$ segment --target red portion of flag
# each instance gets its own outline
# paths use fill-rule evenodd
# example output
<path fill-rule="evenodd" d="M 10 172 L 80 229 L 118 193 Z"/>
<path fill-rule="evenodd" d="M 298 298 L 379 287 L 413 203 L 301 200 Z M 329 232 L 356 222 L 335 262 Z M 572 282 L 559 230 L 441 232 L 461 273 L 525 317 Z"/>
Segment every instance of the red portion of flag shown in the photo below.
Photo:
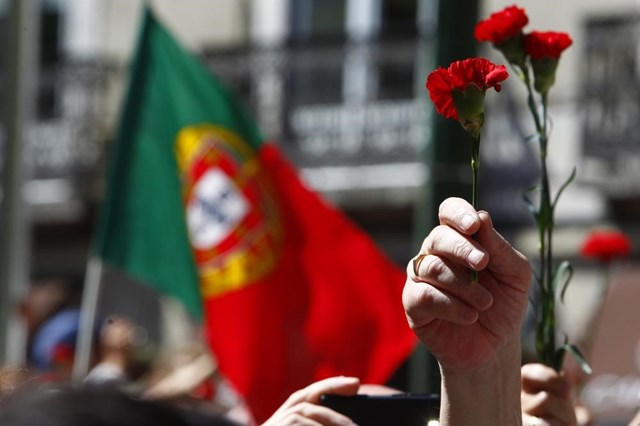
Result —
<path fill-rule="evenodd" d="M 261 165 L 272 178 L 282 217 L 284 240 L 275 268 L 259 281 L 204 301 L 208 337 L 222 371 L 245 397 L 258 422 L 264 421 L 292 392 L 320 379 L 335 375 L 357 376 L 365 383 L 384 383 L 413 350 L 416 340 L 407 324 L 401 302 L 405 273 L 386 258 L 370 239 L 341 213 L 329 206 L 302 184 L 295 169 L 282 157 L 274 146 L 265 143 L 259 150 Z"/>

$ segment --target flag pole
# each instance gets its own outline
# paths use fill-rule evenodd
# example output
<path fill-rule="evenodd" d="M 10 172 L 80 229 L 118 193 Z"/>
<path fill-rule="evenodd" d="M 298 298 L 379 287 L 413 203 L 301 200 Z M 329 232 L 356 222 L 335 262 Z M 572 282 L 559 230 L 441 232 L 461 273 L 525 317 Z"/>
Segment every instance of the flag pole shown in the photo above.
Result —
<path fill-rule="evenodd" d="M 74 382 L 82 382 L 88 373 L 90 368 L 91 355 L 94 344 L 93 340 L 102 283 L 102 279 L 103 261 L 97 254 L 90 254 L 87 263 L 82 297 L 80 314 L 72 374 L 72 378 Z M 148 0 L 144 2 L 145 8 L 150 8 Z M 95 234 L 93 240 L 95 243 Z"/>
<path fill-rule="evenodd" d="M 76 343 L 74 362 L 73 366 L 72 377 L 75 382 L 80 382 L 85 378 L 89 371 L 95 326 L 102 279 L 102 272 L 103 264 L 101 259 L 97 257 L 91 257 L 87 264 L 84 286 L 81 305 L 78 335 Z"/>
<path fill-rule="evenodd" d="M 27 165 L 24 158 L 26 142 L 26 128 L 32 113 L 32 87 L 35 65 L 35 35 L 37 10 L 34 0 L 12 0 L 9 5 L 9 39 L 5 87 L 4 116 L 4 144 L 2 148 L 2 212 L 0 216 L 0 293 L 0 361 L 11 363 L 20 363 L 24 360 L 25 332 L 18 319 L 16 308 L 18 298 L 22 296 L 28 279 L 29 261 L 29 241 L 30 225 L 27 204 L 24 195 L 25 180 L 27 175 Z"/>
<path fill-rule="evenodd" d="M 98 307 L 102 283 L 102 260 L 94 252 L 92 245 L 85 267 L 85 273 L 82 296 L 72 375 L 74 381 L 81 382 L 86 376 L 90 368 L 91 355 L 94 344 L 93 340 Z M 68 8 L 67 18 L 68 22 L 64 48 L 66 55 L 74 61 L 85 62 L 95 60 L 101 40 L 100 31 L 95 31 L 102 26 L 100 16 L 103 8 L 100 0 L 73 0 Z M 95 241 L 95 235 L 91 235 L 90 241 Z"/>

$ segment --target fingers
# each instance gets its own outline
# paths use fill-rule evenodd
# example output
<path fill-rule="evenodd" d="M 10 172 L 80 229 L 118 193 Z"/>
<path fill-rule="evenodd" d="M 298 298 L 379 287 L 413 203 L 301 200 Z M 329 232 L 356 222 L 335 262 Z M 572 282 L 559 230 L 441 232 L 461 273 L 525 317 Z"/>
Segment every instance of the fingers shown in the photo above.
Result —
<path fill-rule="evenodd" d="M 441 224 L 449 226 L 466 235 L 473 235 L 479 229 L 481 222 L 475 209 L 466 201 L 464 199 L 452 197 L 447 199 L 441 203 L 439 210 L 439 219 Z"/>
<path fill-rule="evenodd" d="M 594 422 L 593 415 L 590 410 L 586 406 L 579 404 L 574 404 L 574 410 L 576 417 L 576 424 L 582 426 L 594 426 Z M 640 426 L 640 417 L 636 416 L 635 421 L 637 422 L 631 422 L 628 426 Z"/>
<path fill-rule="evenodd" d="M 485 268 L 489 260 L 489 256 L 481 246 L 470 237 L 460 233 L 450 226 L 441 225 L 434 228 L 424 241 L 421 249 L 421 253 L 439 256 L 461 265 L 477 270 L 481 270 Z"/>
<path fill-rule="evenodd" d="M 477 231 L 482 224 L 480 217 L 469 203 L 459 198 L 449 198 L 441 204 L 439 216 L 442 224 L 433 229 L 422 244 L 420 262 L 410 261 L 407 271 L 409 278 L 403 292 L 403 301 L 410 324 L 414 329 L 426 325 L 435 319 L 440 319 L 458 324 L 472 324 L 477 320 L 479 312 L 487 309 L 493 304 L 493 296 L 483 285 L 471 285 L 471 277 L 468 269 L 483 270 L 489 262 L 489 255 L 470 235 Z"/>
<path fill-rule="evenodd" d="M 565 377 L 556 372 L 553 368 L 537 363 L 524 364 L 521 368 L 522 391 L 532 394 L 544 391 L 548 392 L 560 398 L 568 398 L 570 390 L 570 385 Z"/>
<path fill-rule="evenodd" d="M 490 216 L 487 212 L 481 211 L 479 217 L 482 223 L 476 235 L 478 242 L 487 253 L 491 259 L 491 263 L 490 268 L 491 272 L 502 280 L 509 282 L 522 287 L 521 290 L 527 290 L 531 280 L 531 266 L 529 262 L 523 254 L 516 250 L 494 229 Z"/>
<path fill-rule="evenodd" d="M 360 385 L 359 378 L 351 377 L 338 376 L 329 378 L 315 382 L 304 388 L 293 393 L 283 405 L 288 407 L 299 403 L 306 402 L 317 404 L 320 402 L 320 395 L 327 394 L 342 395 L 347 396 L 356 394 Z"/>
<path fill-rule="evenodd" d="M 449 198 L 441 203 L 439 213 L 440 222 L 442 226 L 437 228 L 428 236 L 423 245 L 421 252 L 427 254 L 435 254 L 443 256 L 477 270 L 483 270 L 491 259 L 491 270 L 509 280 L 517 280 L 518 284 L 530 281 L 531 271 L 531 266 L 525 257 L 511 246 L 494 228 L 488 212 L 478 212 L 465 200 L 458 198 Z M 470 237 L 475 234 L 475 241 Z"/>
<path fill-rule="evenodd" d="M 556 425 L 548 422 L 547 420 L 537 417 L 526 414 L 523 413 L 523 426 L 556 426 Z"/>
<path fill-rule="evenodd" d="M 424 289 L 424 284 L 420 285 L 415 291 L 422 292 L 428 292 L 417 296 L 425 301 L 440 302 L 446 301 L 442 298 L 448 298 L 452 297 L 458 299 L 469 307 L 480 311 L 488 309 L 492 303 L 492 295 L 486 288 L 480 285 L 470 285 L 471 281 L 470 275 L 466 267 L 460 265 L 446 258 L 434 255 L 427 255 L 423 259 L 419 266 L 418 274 L 414 280 L 429 283 L 435 287 L 438 291 L 434 293 L 427 293 L 431 290 Z M 409 276 L 413 276 L 413 265 L 409 265 L 408 272 Z"/>
<path fill-rule="evenodd" d="M 316 382 L 300 390 L 293 393 L 286 401 L 263 426 L 298 425 L 312 426 L 321 425 L 330 426 L 353 425 L 353 423 L 349 418 L 326 407 L 317 405 L 320 401 L 320 396 L 324 394 L 331 394 L 348 396 L 356 394 L 360 385 L 359 379 L 354 377 L 346 377 L 340 376 L 326 379 Z"/>
<path fill-rule="evenodd" d="M 388 386 L 375 384 L 361 384 L 358 390 L 358 394 L 375 395 L 390 395 L 399 394 L 403 393 L 403 391 Z"/>
<path fill-rule="evenodd" d="M 522 385 L 521 402 L 523 412 L 527 414 L 545 419 L 550 424 L 554 424 L 574 426 L 577 422 L 575 412 L 571 398 L 569 397 L 570 389 L 570 385 L 564 377 L 551 368 L 541 364 L 525 364 L 521 369 Z"/>
<path fill-rule="evenodd" d="M 524 256 L 512 247 L 494 228 L 488 213 L 478 212 L 465 200 L 458 198 L 449 198 L 440 205 L 439 217 L 441 225 L 434 228 L 424 241 L 418 256 L 410 261 L 408 267 L 408 279 L 403 292 L 403 302 L 410 325 L 415 329 L 422 327 L 437 319 L 463 325 L 472 324 L 477 320 L 479 313 L 488 309 L 494 304 L 491 284 L 500 283 L 517 289 L 521 297 L 517 300 L 525 300 L 531 279 L 531 266 Z M 480 285 L 471 285 L 470 269 L 480 271 L 487 270 L 491 275 L 485 274 L 487 281 L 484 285 L 481 275 Z"/>
<path fill-rule="evenodd" d="M 521 399 L 522 411 L 527 414 L 544 419 L 550 424 L 555 424 L 567 426 L 576 426 L 576 419 L 574 410 L 570 399 L 566 398 L 560 398 L 545 391 L 534 394 L 527 394 L 523 392 Z"/>
<path fill-rule="evenodd" d="M 417 282 L 408 280 L 403 290 L 403 303 L 409 324 L 413 330 L 418 329 L 427 325 L 435 319 L 439 319 L 462 325 L 473 324 L 478 318 L 478 310 L 471 307 L 458 298 L 424 282 Z"/>
<path fill-rule="evenodd" d="M 302 402 L 290 408 L 275 420 L 275 422 L 267 423 L 268 425 L 279 426 L 286 426 L 290 425 L 303 426 L 351 426 L 356 424 L 347 417 L 326 407 L 317 405 L 307 402 Z"/>

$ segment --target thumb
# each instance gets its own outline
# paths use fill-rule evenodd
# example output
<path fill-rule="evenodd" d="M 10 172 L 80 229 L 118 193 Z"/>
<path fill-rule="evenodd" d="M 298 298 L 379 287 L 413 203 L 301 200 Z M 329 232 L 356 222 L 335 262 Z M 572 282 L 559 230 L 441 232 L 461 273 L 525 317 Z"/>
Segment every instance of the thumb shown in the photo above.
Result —
<path fill-rule="evenodd" d="M 315 382 L 304 388 L 293 393 L 281 408 L 286 408 L 302 402 L 307 402 L 317 404 L 320 402 L 320 396 L 324 394 L 331 394 L 348 396 L 357 394 L 360 383 L 359 379 L 354 377 L 336 376 Z"/>
<path fill-rule="evenodd" d="M 501 276 L 510 281 L 516 283 L 522 283 L 528 287 L 531 274 L 531 266 L 528 260 L 523 254 L 518 251 L 493 228 L 493 224 L 489 214 L 485 210 L 478 213 L 481 220 L 481 226 L 476 235 L 478 241 L 488 253 L 490 258 L 488 268 L 493 274 Z"/>

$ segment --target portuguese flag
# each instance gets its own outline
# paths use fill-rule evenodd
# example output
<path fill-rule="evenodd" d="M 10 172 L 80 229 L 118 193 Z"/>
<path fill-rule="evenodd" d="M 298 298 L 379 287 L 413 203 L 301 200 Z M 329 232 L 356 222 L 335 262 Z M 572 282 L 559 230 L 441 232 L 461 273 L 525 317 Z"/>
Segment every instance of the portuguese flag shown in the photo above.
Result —
<path fill-rule="evenodd" d="M 416 340 L 407 325 L 400 300 L 405 273 L 384 257 L 367 235 L 303 184 L 295 170 L 273 144 L 264 143 L 256 124 L 228 90 L 216 80 L 196 58 L 183 49 L 149 11 L 145 10 L 139 42 L 132 66 L 128 94 L 112 154 L 107 192 L 100 218 L 96 248 L 100 258 L 160 292 L 178 298 L 195 318 L 201 319 L 211 349 L 219 361 L 220 370 L 244 396 L 258 421 L 264 421 L 292 392 L 322 378 L 334 375 L 353 375 L 368 383 L 384 383 L 413 350 Z"/>

